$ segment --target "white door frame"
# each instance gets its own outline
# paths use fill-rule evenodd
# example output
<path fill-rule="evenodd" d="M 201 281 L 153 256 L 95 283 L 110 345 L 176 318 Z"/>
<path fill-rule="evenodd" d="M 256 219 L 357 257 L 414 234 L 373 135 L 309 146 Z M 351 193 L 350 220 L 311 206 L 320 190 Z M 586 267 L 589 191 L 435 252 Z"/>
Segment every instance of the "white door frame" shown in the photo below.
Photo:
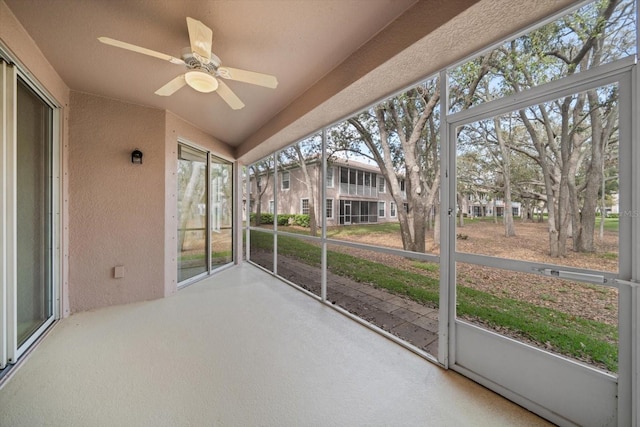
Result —
<path fill-rule="evenodd" d="M 632 211 L 631 200 L 638 200 L 640 189 L 632 177 L 632 163 L 640 165 L 640 155 L 631 153 L 631 115 L 637 102 L 633 94 L 635 66 L 633 58 L 628 58 L 520 93 L 457 113 L 446 116 L 443 124 L 442 177 L 442 211 L 443 216 L 442 242 L 446 242 L 441 249 L 443 255 L 441 270 L 446 272 L 441 279 L 441 295 L 448 300 L 441 304 L 441 316 L 448 319 L 449 347 L 438 355 L 440 362 L 559 424 L 585 423 L 603 425 L 630 425 L 633 408 L 631 396 L 633 367 L 630 325 L 632 307 L 621 300 L 631 294 L 630 288 L 614 279 L 639 279 L 632 276 L 632 228 L 630 220 L 619 231 L 620 260 L 618 275 L 606 274 L 609 285 L 620 289 L 619 328 L 619 371 L 617 377 L 456 319 L 455 262 L 466 262 L 531 273 L 534 266 L 540 272 L 549 266 L 461 253 L 455 251 L 456 172 L 456 128 L 461 125 L 492 117 L 532 105 L 613 83 L 620 83 L 620 102 L 620 178 L 621 210 Z M 590 395 L 589 404 L 585 405 L 585 393 Z M 559 267 L 579 273 L 591 272 Z M 633 231 L 638 227 L 637 217 L 634 221 Z M 619 391 L 626 397 L 618 400 Z"/>
<path fill-rule="evenodd" d="M 50 95 L 24 71 L 20 65 L 13 62 L 10 64 L 1 58 L 11 58 L 0 48 L 0 273 L 0 369 L 16 362 L 35 341 L 60 317 L 61 309 L 60 287 L 62 274 L 61 263 L 61 178 L 61 151 L 60 147 L 61 133 L 61 120 L 60 107 Z M 27 340 L 18 346 L 17 325 L 17 190 L 17 93 L 18 77 L 52 110 L 50 135 L 52 168 L 51 173 L 51 211 L 49 220 L 51 221 L 50 282 L 51 289 L 50 302 L 51 314 Z"/>

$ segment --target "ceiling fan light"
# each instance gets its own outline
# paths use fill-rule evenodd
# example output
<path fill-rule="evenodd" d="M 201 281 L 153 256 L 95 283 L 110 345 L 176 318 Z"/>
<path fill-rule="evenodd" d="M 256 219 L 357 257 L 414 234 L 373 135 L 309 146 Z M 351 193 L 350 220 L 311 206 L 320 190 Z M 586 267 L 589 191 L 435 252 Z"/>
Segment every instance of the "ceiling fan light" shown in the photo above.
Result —
<path fill-rule="evenodd" d="M 194 89 L 200 92 L 207 93 L 215 91 L 218 87 L 218 82 L 215 77 L 203 71 L 194 70 L 186 73 L 185 75 L 185 79 L 188 85 Z"/>

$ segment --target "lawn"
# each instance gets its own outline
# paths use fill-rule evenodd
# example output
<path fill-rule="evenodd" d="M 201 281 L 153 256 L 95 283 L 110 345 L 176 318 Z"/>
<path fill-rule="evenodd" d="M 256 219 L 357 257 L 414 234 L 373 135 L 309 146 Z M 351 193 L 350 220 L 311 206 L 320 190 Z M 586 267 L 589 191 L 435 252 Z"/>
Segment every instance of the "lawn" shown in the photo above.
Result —
<path fill-rule="evenodd" d="M 613 372 L 617 372 L 617 326 L 583 318 L 528 302 L 506 297 L 502 298 L 467 286 L 457 285 L 457 317 L 468 318 L 493 329 L 504 331 L 544 348 L 581 360 L 595 363 Z M 437 306 L 439 302 L 439 282 L 437 278 L 437 269 L 431 264 L 423 264 L 414 271 L 409 271 L 340 252 L 328 250 L 327 255 L 328 267 L 331 272 L 406 297 L 423 304 Z M 278 239 L 278 250 L 281 255 L 295 258 L 310 265 L 319 266 L 320 246 L 299 239 L 280 235 Z M 251 236 L 251 246 L 272 250 L 272 234 L 255 232 Z M 385 224 L 369 226 L 357 226 L 347 233 L 378 232 L 384 233 Z"/>

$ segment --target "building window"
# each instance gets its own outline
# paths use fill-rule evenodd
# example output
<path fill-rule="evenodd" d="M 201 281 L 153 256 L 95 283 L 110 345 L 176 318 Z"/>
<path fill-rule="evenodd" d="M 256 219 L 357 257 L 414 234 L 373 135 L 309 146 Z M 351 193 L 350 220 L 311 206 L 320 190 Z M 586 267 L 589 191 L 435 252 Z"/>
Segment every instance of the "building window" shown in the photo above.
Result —
<path fill-rule="evenodd" d="M 403 179 L 399 180 L 400 188 L 400 189 L 403 193 L 405 190 L 405 181 L 406 180 Z"/>
<path fill-rule="evenodd" d="M 378 192 L 381 193 L 385 193 L 385 184 L 386 186 L 385 180 L 383 176 L 379 176 L 378 179 Z"/>
<path fill-rule="evenodd" d="M 286 171 L 285 170 L 282 174 L 281 186 L 282 190 L 288 190 L 290 187 L 290 172 Z"/>
<path fill-rule="evenodd" d="M 326 218 L 329 219 L 333 219 L 333 199 L 326 199 Z"/>
<path fill-rule="evenodd" d="M 409 205 L 406 201 L 404 204 L 403 202 L 403 206 L 406 213 L 410 212 L 409 211 Z"/>
<path fill-rule="evenodd" d="M 269 203 L 269 213 L 274 214 L 274 206 L 275 208 L 274 200 L 270 200 Z"/>
<path fill-rule="evenodd" d="M 385 202 L 378 202 L 378 217 L 383 218 L 385 217 Z"/>
<path fill-rule="evenodd" d="M 347 168 L 343 167 L 341 167 L 340 170 L 340 182 L 344 184 L 348 184 L 349 182 L 349 171 Z"/>
<path fill-rule="evenodd" d="M 334 169 L 330 167 L 328 167 L 326 171 L 326 184 L 327 188 L 333 188 L 334 186 Z"/>
<path fill-rule="evenodd" d="M 301 200 L 301 213 L 304 215 L 309 215 L 309 200 L 308 198 L 304 198 L 302 199 Z"/>
<path fill-rule="evenodd" d="M 393 218 L 397 217 L 396 206 L 395 202 L 390 202 L 390 217 Z"/>

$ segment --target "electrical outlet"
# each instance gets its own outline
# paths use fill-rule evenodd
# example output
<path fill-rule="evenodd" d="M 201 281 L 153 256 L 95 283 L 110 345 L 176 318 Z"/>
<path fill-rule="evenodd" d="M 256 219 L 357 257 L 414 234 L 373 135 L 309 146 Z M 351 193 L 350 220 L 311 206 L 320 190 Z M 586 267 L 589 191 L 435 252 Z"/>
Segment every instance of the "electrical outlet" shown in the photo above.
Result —
<path fill-rule="evenodd" d="M 114 278 L 119 279 L 124 277 L 125 270 L 124 272 L 124 266 L 115 266 L 114 269 Z"/>

